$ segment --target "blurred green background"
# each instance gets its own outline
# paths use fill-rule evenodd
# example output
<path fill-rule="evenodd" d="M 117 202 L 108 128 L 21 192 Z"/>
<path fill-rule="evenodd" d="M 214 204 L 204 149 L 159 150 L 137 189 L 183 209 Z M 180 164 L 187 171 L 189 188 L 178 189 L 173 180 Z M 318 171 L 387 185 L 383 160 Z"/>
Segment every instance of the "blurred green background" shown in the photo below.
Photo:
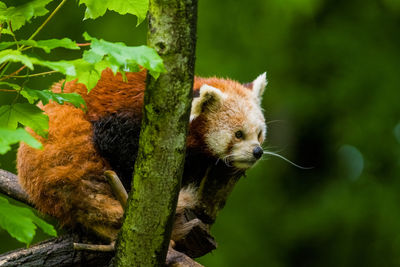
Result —
<path fill-rule="evenodd" d="M 200 76 L 220 76 L 248 82 L 264 71 L 268 72 L 269 83 L 263 102 L 269 130 L 265 147 L 272 151 L 276 151 L 302 166 L 314 166 L 312 170 L 298 169 L 277 158 L 266 157 L 239 182 L 211 231 L 219 244 L 218 249 L 198 261 L 207 266 L 400 266 L 400 45 L 400 0 L 286 0 L 213 1 L 201 0 L 199 6 L 196 74 Z M 136 28 L 136 20 L 132 15 L 120 16 L 112 12 L 99 19 L 82 21 L 84 8 L 75 1 L 69 1 L 39 36 L 40 39 L 68 37 L 83 43 L 82 33 L 87 31 L 90 35 L 112 41 L 122 41 L 129 45 L 145 44 L 146 22 Z M 45 78 L 29 80 L 29 85 L 34 88 L 46 88 L 62 77 L 54 75 Z M 1 168 L 15 172 L 15 151 L 0 157 Z M 0 232 L 1 252 L 22 245 L 8 237 L 8 233 Z M 43 54 L 47 59 L 76 58 L 80 52 L 58 50 L 50 56 Z M 45 18 L 40 18 L 20 31 L 20 38 L 26 38 Z M 2 104 L 9 100 L 4 92 L 0 97 Z M 47 6 L 52 10 L 57 3 Z M 7 1 L 15 4 L 24 1 Z"/>

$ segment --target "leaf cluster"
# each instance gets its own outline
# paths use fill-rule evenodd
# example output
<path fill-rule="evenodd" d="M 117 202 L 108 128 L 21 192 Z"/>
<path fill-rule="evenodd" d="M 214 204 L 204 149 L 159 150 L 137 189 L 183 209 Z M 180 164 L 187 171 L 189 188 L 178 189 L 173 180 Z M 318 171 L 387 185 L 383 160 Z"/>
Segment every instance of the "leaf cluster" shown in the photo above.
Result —
<path fill-rule="evenodd" d="M 137 71 L 146 68 L 153 77 L 157 78 L 160 72 L 165 71 L 162 60 L 154 50 L 146 46 L 131 47 L 120 42 L 114 43 L 92 37 L 87 32 L 82 36 L 91 43 L 85 44 L 78 44 L 69 38 L 41 40 L 34 40 L 35 36 L 48 22 L 66 0 L 61 1 L 58 7 L 49 15 L 47 20 L 26 40 L 18 40 L 15 32 L 32 19 L 38 17 L 46 15 L 49 11 L 46 7 L 52 0 L 35 0 L 16 7 L 12 6 L 8 7 L 0 0 L 0 34 L 12 35 L 13 41 L 0 42 L 0 92 L 15 93 L 16 97 L 13 103 L 0 107 L 0 130 L 15 130 L 21 126 L 28 126 L 41 136 L 46 136 L 48 121 L 42 111 L 34 105 L 38 102 L 46 104 L 50 101 L 54 101 L 60 104 L 68 103 L 78 107 L 85 108 L 85 103 L 79 95 L 71 93 L 57 93 L 46 90 L 31 89 L 26 86 L 26 81 L 30 78 L 55 73 L 62 73 L 67 81 L 75 80 L 87 86 L 89 92 L 96 85 L 101 76 L 102 71 L 107 68 L 112 69 L 114 73 L 120 72 L 124 75 L 125 71 Z M 103 15 L 107 9 L 123 14 L 129 13 L 138 16 L 138 23 L 144 20 L 148 7 L 148 0 L 114 1 L 105 2 L 85 0 L 81 0 L 80 4 L 87 5 L 85 19 L 93 19 Z M 75 50 L 83 50 L 82 57 L 72 60 L 65 60 L 51 61 L 41 58 L 34 53 L 38 50 L 42 50 L 47 53 L 59 48 Z M 10 150 L 10 145 L 19 141 L 30 142 L 26 135 L 19 135 L 19 139 L 5 135 L 11 131 L 3 131 L 0 144 L 0 153 L 4 153 Z M 36 66 L 48 68 L 47 72 L 36 72 Z M 29 103 L 15 103 L 20 96 Z M 18 68 L 13 73 L 7 70 Z M 22 78 L 22 84 L 16 80 Z"/>
<path fill-rule="evenodd" d="M 67 0 L 62 0 L 50 14 L 46 6 L 54 0 L 34 0 L 18 6 L 8 6 L 0 0 L 0 90 L 0 94 L 14 94 L 15 96 L 11 102 L 0 106 L 0 155 L 8 152 L 13 144 L 23 142 L 37 149 L 42 148 L 42 144 L 26 131 L 24 127 L 28 127 L 45 139 L 48 131 L 48 117 L 37 105 L 40 101 L 44 106 L 50 102 L 71 105 L 85 110 L 86 105 L 82 97 L 75 93 L 57 93 L 50 90 L 42 90 L 28 87 L 27 82 L 34 77 L 41 77 L 54 73 L 61 73 L 65 78 L 64 83 L 74 80 L 85 85 L 89 91 L 94 88 L 101 76 L 102 70 L 109 68 L 115 73 L 120 72 L 125 77 L 125 71 L 138 71 L 146 68 L 151 76 L 157 78 L 161 72 L 165 71 L 162 60 L 154 50 L 146 46 L 131 47 L 119 42 L 115 43 L 92 37 L 87 32 L 83 34 L 84 39 L 90 43 L 80 44 L 68 38 L 40 40 L 35 40 L 36 36 L 49 22 Z M 30 210 L 13 206 L 5 198 L 0 198 L 0 226 L 8 231 L 10 235 L 27 244 L 31 242 L 37 226 L 50 235 L 55 235 L 55 230 L 33 214 Z M 78 2 L 86 6 L 85 19 L 94 19 L 103 15 L 108 9 L 123 14 L 132 14 L 137 16 L 139 25 L 145 18 L 148 8 L 148 0 L 109 0 L 105 1 L 82 0 Z M 82 57 L 71 60 L 63 60 L 51 61 L 40 57 L 36 52 L 43 51 L 48 54 L 55 49 L 81 50 Z M 18 30 L 33 19 L 49 14 L 46 19 L 26 40 L 18 38 Z M 38 69 L 48 68 L 47 71 L 38 72 Z"/>

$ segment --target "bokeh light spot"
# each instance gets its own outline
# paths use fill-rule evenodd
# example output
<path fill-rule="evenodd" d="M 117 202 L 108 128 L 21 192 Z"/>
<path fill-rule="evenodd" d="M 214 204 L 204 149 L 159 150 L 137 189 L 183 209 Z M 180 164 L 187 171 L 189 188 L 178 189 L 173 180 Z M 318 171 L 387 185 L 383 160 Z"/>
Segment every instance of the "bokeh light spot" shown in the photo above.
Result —
<path fill-rule="evenodd" d="M 399 123 L 395 126 L 394 130 L 394 134 L 398 142 L 400 143 L 400 123 Z"/>
<path fill-rule="evenodd" d="M 343 172 L 347 177 L 349 179 L 354 181 L 358 179 L 360 176 L 363 170 L 364 166 L 364 160 L 363 156 L 359 150 L 355 147 L 350 145 L 343 145 L 339 150 L 338 152 L 341 164 L 340 167 L 341 167 Z"/>

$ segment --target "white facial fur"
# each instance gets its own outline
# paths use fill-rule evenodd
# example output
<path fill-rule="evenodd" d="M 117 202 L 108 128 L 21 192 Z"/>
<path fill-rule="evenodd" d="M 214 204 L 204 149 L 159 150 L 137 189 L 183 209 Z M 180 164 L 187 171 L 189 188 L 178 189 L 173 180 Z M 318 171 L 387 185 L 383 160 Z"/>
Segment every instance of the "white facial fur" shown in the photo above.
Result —
<path fill-rule="evenodd" d="M 265 73 L 256 78 L 253 82 L 253 87 L 251 90 L 244 87 L 239 89 L 245 93 L 238 94 L 236 91 L 227 89 L 223 92 L 219 89 L 208 85 L 203 85 L 200 90 L 200 96 L 193 101 L 192 106 L 191 121 L 203 112 L 206 112 L 207 124 L 207 131 L 205 135 L 206 144 L 213 154 L 225 161 L 227 165 L 231 165 L 240 169 L 246 169 L 251 167 L 258 159 L 253 155 L 253 150 L 257 147 L 261 146 L 266 134 L 266 126 L 260 105 L 264 90 L 267 83 Z M 240 130 L 243 134 L 243 138 L 236 138 L 235 133 Z"/>
<path fill-rule="evenodd" d="M 243 138 L 235 142 L 230 152 L 230 159 L 228 158 L 232 163 L 232 165 L 240 169 L 246 169 L 251 167 L 258 159 L 253 156 L 253 151 L 256 147 L 260 147 L 265 139 L 266 131 L 267 131 L 265 121 L 261 109 L 258 105 L 254 105 L 248 113 L 247 120 L 243 124 L 240 131 L 243 131 Z"/>
<path fill-rule="evenodd" d="M 215 155 L 224 160 L 228 165 L 232 165 L 241 169 L 246 169 L 252 166 L 258 160 L 253 156 L 253 151 L 256 147 L 260 146 L 264 140 L 266 132 L 266 128 L 265 121 L 260 108 L 255 102 L 251 103 L 239 98 L 232 97 L 227 99 L 218 114 L 210 114 L 210 130 L 206 135 L 206 142 L 209 148 L 211 148 Z M 243 137 L 239 139 L 234 135 L 241 130 Z M 259 133 L 261 133 L 259 138 Z"/>

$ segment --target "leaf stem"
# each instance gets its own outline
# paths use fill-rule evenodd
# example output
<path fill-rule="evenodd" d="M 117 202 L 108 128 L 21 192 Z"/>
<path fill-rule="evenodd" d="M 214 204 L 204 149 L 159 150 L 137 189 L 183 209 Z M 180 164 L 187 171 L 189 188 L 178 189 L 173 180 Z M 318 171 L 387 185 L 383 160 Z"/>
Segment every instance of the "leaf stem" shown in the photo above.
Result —
<path fill-rule="evenodd" d="M 21 78 L 34 77 L 41 76 L 49 74 L 57 73 L 59 71 L 53 71 L 55 70 L 51 71 L 50 71 L 38 73 L 27 75 L 13 76 L 10 78 Z"/>
<path fill-rule="evenodd" d="M 89 46 L 92 44 L 90 43 L 77 43 L 76 45 L 80 47 L 85 46 Z"/>
<path fill-rule="evenodd" d="M 17 50 L 19 50 L 20 47 L 16 38 L 13 30 L 11 21 L 9 21 L 8 25 L 10 30 L 12 34 L 13 39 L 17 46 Z"/>
<path fill-rule="evenodd" d="M 0 89 L 0 92 L 18 92 L 16 90 L 10 89 Z"/>
<path fill-rule="evenodd" d="M 0 78 L 0 81 L 6 80 L 10 78 L 11 78 L 16 75 L 21 71 L 26 68 L 26 65 L 23 65 L 23 66 L 19 68 L 19 69 L 12 73 L 4 77 Z"/>
<path fill-rule="evenodd" d="M 3 63 L 0 65 L 0 71 L 10 62 L 7 61 Z M 1 74 L 0 76 L 1 78 Z"/>
<path fill-rule="evenodd" d="M 28 39 L 28 40 L 32 40 L 45 26 L 52 18 L 65 3 L 68 0 L 62 0 L 62 1 L 54 10 L 47 18 L 39 27 Z"/>
<path fill-rule="evenodd" d="M 0 66 L 1 74 L 0 72 L 0 77 L 1 77 L 3 76 L 5 72 L 8 68 L 10 66 L 10 62 L 8 61 L 6 62 L 4 62 L 4 64 Z"/>

